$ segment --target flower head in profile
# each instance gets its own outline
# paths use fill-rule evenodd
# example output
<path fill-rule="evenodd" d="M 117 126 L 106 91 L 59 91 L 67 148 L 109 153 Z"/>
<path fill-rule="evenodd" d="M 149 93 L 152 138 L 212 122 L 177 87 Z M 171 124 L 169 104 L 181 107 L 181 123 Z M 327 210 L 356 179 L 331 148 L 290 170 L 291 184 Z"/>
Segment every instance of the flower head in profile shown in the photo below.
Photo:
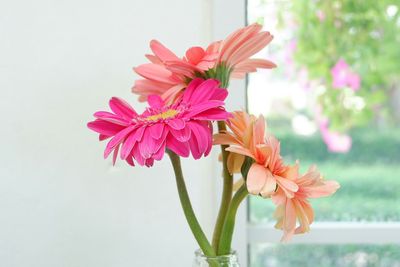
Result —
<path fill-rule="evenodd" d="M 269 44 L 274 37 L 268 32 L 261 31 L 263 26 L 257 24 L 253 24 L 233 32 L 224 40 L 211 43 L 206 49 L 198 46 L 192 47 L 188 49 L 183 57 L 179 57 L 159 42 L 155 40 L 150 42 L 150 47 L 153 53 L 145 56 L 150 60 L 150 63 L 140 65 L 133 70 L 143 78 L 135 82 L 131 92 L 141 95 L 138 100 L 145 101 L 149 95 L 160 95 L 162 99 L 168 103 L 172 103 L 176 99 L 178 99 L 183 90 L 191 80 L 197 77 L 218 79 L 225 89 L 229 78 L 244 78 L 245 74 L 250 72 L 254 72 L 259 68 L 273 68 L 277 66 L 269 60 L 261 59 L 255 59 L 249 58 Z"/>
<path fill-rule="evenodd" d="M 251 166 L 248 172 L 246 181 L 247 189 L 251 194 L 258 195 L 265 197 L 269 197 L 276 192 L 278 186 L 286 193 L 288 197 L 292 197 L 299 188 L 294 182 L 283 177 L 286 168 L 280 155 L 280 143 L 274 136 L 270 135 L 267 136 L 265 132 L 265 120 L 263 116 L 256 117 L 243 112 L 233 112 L 234 117 L 230 119 L 228 125 L 232 132 L 223 133 L 214 135 L 214 144 L 224 144 L 229 146 L 226 150 L 231 152 L 230 156 L 235 158 L 231 162 L 230 171 L 239 170 L 244 160 L 244 156 L 252 158 L 254 162 Z"/>
<path fill-rule="evenodd" d="M 299 166 L 297 162 L 295 165 L 287 168 L 283 174 L 284 177 L 297 184 L 298 189 L 290 199 L 280 187 L 272 197 L 273 202 L 278 206 L 274 214 L 277 219 L 276 228 L 285 231 L 281 241 L 287 241 L 295 234 L 301 234 L 309 231 L 310 225 L 314 219 L 314 212 L 308 200 L 310 198 L 317 198 L 329 196 L 335 193 L 341 186 L 335 181 L 325 181 L 317 170 L 315 166 L 313 166 L 303 175 L 299 175 Z"/>
<path fill-rule="evenodd" d="M 207 80 L 197 78 L 190 83 L 179 100 L 172 104 L 166 104 L 159 95 L 153 95 L 148 97 L 149 106 L 142 114 L 138 114 L 130 105 L 123 100 L 115 97 L 110 100 L 109 104 L 112 112 L 100 111 L 95 113 L 96 120 L 88 123 L 88 127 L 99 134 L 100 140 L 111 139 L 108 143 L 103 156 L 108 157 L 113 151 L 114 164 L 118 155 L 134 167 L 134 160 L 140 165 L 152 166 L 155 160 L 161 160 L 165 152 L 166 148 L 183 157 L 188 157 L 191 153 L 195 159 L 209 155 L 212 144 L 212 130 L 211 121 L 228 119 L 231 115 L 224 108 L 224 101 L 227 96 L 227 90 L 219 88 L 219 82 L 211 79 Z"/>
<path fill-rule="evenodd" d="M 268 69 L 277 67 L 274 63 L 265 59 L 258 59 L 250 58 L 264 48 L 273 40 L 273 36 L 268 32 L 262 30 L 262 25 L 255 23 L 237 30 L 231 34 L 224 40 L 218 43 L 218 64 L 224 64 L 228 70 L 231 78 L 244 78 L 246 73 L 255 72 L 259 68 L 264 68 Z"/>

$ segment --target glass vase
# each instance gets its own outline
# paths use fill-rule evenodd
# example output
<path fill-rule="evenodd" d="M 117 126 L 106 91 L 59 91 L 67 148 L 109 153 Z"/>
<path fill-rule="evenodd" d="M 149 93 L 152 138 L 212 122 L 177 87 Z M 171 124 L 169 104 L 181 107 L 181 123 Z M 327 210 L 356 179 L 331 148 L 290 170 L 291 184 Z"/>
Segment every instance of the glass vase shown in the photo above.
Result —
<path fill-rule="evenodd" d="M 228 255 L 219 256 L 213 257 L 208 257 L 204 255 L 201 251 L 202 250 L 199 250 L 195 251 L 195 256 L 192 267 L 240 267 L 237 255 L 235 251 L 232 251 L 232 253 Z"/>

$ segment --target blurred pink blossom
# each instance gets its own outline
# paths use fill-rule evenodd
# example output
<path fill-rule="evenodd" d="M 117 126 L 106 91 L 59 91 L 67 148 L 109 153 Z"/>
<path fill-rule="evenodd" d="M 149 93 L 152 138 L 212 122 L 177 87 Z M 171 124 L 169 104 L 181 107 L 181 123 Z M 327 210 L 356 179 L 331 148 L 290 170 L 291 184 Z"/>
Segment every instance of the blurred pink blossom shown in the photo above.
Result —
<path fill-rule="evenodd" d="M 321 23 L 322 22 L 326 19 L 324 18 L 326 18 L 325 13 L 321 10 L 317 10 L 316 15 Z"/>
<path fill-rule="evenodd" d="M 350 151 L 352 144 L 352 140 L 350 136 L 349 135 L 333 131 L 331 131 L 327 128 L 325 129 L 321 129 L 322 138 L 330 152 L 341 153 L 346 153 Z"/>
<path fill-rule="evenodd" d="M 361 81 L 360 76 L 356 73 L 352 71 L 346 61 L 342 59 L 339 59 L 335 66 L 331 69 L 331 73 L 333 78 L 332 86 L 337 89 L 340 89 L 347 86 L 351 87 L 354 91 L 355 91 L 359 90 Z"/>
<path fill-rule="evenodd" d="M 321 107 L 318 107 L 315 114 L 317 123 L 318 123 L 322 138 L 327 147 L 330 152 L 339 153 L 348 153 L 352 146 L 352 141 L 351 137 L 347 134 L 338 132 L 337 131 L 333 131 L 329 129 L 329 122 L 328 118 L 322 116 Z"/>
<path fill-rule="evenodd" d="M 347 81 L 349 86 L 355 91 L 356 91 L 360 88 L 361 80 L 359 75 L 355 73 L 349 73 L 348 76 Z"/>

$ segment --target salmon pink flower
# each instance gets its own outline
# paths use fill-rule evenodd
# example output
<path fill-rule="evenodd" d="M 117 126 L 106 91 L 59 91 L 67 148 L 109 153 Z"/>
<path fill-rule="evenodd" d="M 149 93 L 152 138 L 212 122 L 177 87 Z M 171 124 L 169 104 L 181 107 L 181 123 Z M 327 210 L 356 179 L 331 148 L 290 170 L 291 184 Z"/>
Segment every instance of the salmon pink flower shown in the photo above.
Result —
<path fill-rule="evenodd" d="M 341 186 L 335 181 L 327 181 L 322 178 L 315 166 L 311 167 L 306 174 L 300 176 L 298 162 L 294 166 L 288 167 L 282 175 L 286 178 L 297 184 L 298 189 L 292 198 L 287 197 L 286 193 L 279 187 L 277 191 L 272 197 L 273 202 L 278 206 L 274 214 L 277 219 L 276 228 L 285 231 L 281 241 L 287 241 L 295 234 L 301 234 L 309 231 L 310 225 L 314 219 L 314 212 L 308 200 L 310 198 L 317 198 L 329 196 L 336 192 Z"/>
<path fill-rule="evenodd" d="M 269 60 L 261 59 L 255 59 L 249 58 L 264 48 L 274 37 L 268 32 L 261 31 L 263 27 L 258 24 L 253 24 L 236 31 L 230 35 L 224 40 L 211 43 L 206 49 L 197 46 L 189 48 L 186 52 L 184 57 L 179 57 L 159 42 L 155 40 L 150 41 L 150 47 L 153 53 L 145 56 L 152 62 L 134 68 L 135 72 L 144 78 L 136 81 L 132 89 L 132 92 L 140 95 L 139 100 L 144 102 L 149 95 L 159 95 L 169 104 L 179 97 L 183 90 L 191 80 L 197 77 L 218 79 L 223 87 L 226 88 L 230 77 L 235 78 L 243 78 L 247 72 L 254 72 L 259 68 L 273 68 L 277 66 Z"/>
<path fill-rule="evenodd" d="M 280 155 L 280 143 L 274 136 L 270 135 L 267 136 L 265 132 L 265 120 L 263 116 L 256 117 L 243 112 L 233 112 L 234 117 L 228 121 L 228 125 L 233 133 L 223 133 L 214 135 L 214 144 L 224 144 L 229 146 L 226 150 L 231 152 L 230 157 L 238 155 L 236 159 L 232 160 L 234 166 L 243 164 L 244 156 L 252 158 L 254 162 L 251 166 L 247 175 L 246 185 L 249 193 L 256 195 L 260 195 L 264 197 L 270 197 L 276 191 L 277 187 L 281 188 L 286 193 L 288 197 L 292 197 L 299 187 L 293 182 L 283 177 L 282 174 L 286 172 L 286 167 L 283 163 L 282 157 Z M 229 168 L 233 170 L 238 167 L 232 166 Z"/>
<path fill-rule="evenodd" d="M 192 80 L 196 75 L 196 73 L 200 73 L 213 67 L 216 61 L 217 55 L 213 50 L 213 46 L 211 46 L 206 50 L 200 47 L 192 47 L 187 50 L 184 57 L 180 58 L 171 51 L 156 40 L 152 40 L 150 43 L 150 47 L 154 55 L 145 55 L 152 63 L 143 64 L 135 68 L 134 71 L 146 79 L 137 80 L 131 91 L 140 95 L 139 100 L 143 101 L 146 100 L 148 95 L 156 94 L 161 96 L 167 102 L 176 98 L 187 85 L 188 81 Z"/>
<path fill-rule="evenodd" d="M 198 72 L 204 71 L 206 77 L 216 78 L 220 79 L 221 83 L 226 86 L 230 78 L 244 78 L 247 73 L 254 72 L 259 68 L 274 68 L 277 66 L 272 62 L 265 59 L 256 59 L 250 58 L 268 45 L 272 41 L 273 37 L 269 32 L 262 31 L 262 25 L 255 23 L 235 31 L 224 40 L 215 42 L 210 45 L 204 53 L 199 47 L 195 57 L 204 60 L 208 59 L 210 63 L 207 67 L 196 71 Z M 193 67 L 182 61 L 170 61 L 166 63 L 167 68 L 175 72 L 185 71 L 187 77 L 190 77 L 188 75 L 194 71 Z M 205 65 L 203 61 L 202 65 Z"/>
<path fill-rule="evenodd" d="M 212 144 L 212 128 L 211 121 L 228 119 L 231 115 L 224 108 L 224 101 L 227 96 L 227 90 L 219 87 L 219 82 L 211 79 L 207 80 L 196 78 L 190 83 L 180 99 L 173 104 L 168 105 L 157 95 L 152 95 L 147 98 L 149 106 L 142 114 L 138 114 L 130 105 L 123 100 L 115 97 L 110 100 L 109 104 L 112 112 L 100 111 L 95 113 L 96 120 L 88 123 L 89 128 L 100 134 L 100 140 L 111 139 L 108 143 L 104 152 L 106 158 L 113 151 L 113 164 L 119 152 L 121 159 L 126 161 L 134 167 L 134 160 L 140 165 L 152 166 L 155 160 L 161 160 L 167 148 L 183 157 L 188 157 L 190 153 L 196 159 L 209 154 Z"/>

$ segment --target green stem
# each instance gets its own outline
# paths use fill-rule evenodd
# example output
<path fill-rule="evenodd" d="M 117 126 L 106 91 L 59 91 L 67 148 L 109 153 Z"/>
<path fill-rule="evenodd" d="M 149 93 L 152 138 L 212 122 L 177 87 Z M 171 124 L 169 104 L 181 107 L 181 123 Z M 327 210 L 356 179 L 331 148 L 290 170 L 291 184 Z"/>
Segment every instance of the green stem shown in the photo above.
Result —
<path fill-rule="evenodd" d="M 180 161 L 180 157 L 171 151 L 167 150 L 171 160 L 175 174 L 178 192 L 182 208 L 184 212 L 186 219 L 195 238 L 205 256 L 212 257 L 217 256 L 214 250 L 207 239 L 197 219 L 191 204 L 189 196 L 186 187 L 183 175 Z"/>
<path fill-rule="evenodd" d="M 223 227 L 219 247 L 217 253 L 219 255 L 228 255 L 231 251 L 231 245 L 232 239 L 235 223 L 235 219 L 238 208 L 241 202 L 245 199 L 248 193 L 245 183 L 238 190 L 233 197 L 227 213 L 227 215 Z"/>
<path fill-rule="evenodd" d="M 222 158 L 223 166 L 223 189 L 220 206 L 215 227 L 214 230 L 212 242 L 212 246 L 216 252 L 218 248 L 220 243 L 221 234 L 228 209 L 231 201 L 233 188 L 233 176 L 229 172 L 227 166 L 227 161 L 229 152 L 224 150 L 228 147 L 225 145 L 221 145 Z M 218 126 L 219 132 L 226 131 L 226 125 L 224 121 L 219 121 Z"/>

